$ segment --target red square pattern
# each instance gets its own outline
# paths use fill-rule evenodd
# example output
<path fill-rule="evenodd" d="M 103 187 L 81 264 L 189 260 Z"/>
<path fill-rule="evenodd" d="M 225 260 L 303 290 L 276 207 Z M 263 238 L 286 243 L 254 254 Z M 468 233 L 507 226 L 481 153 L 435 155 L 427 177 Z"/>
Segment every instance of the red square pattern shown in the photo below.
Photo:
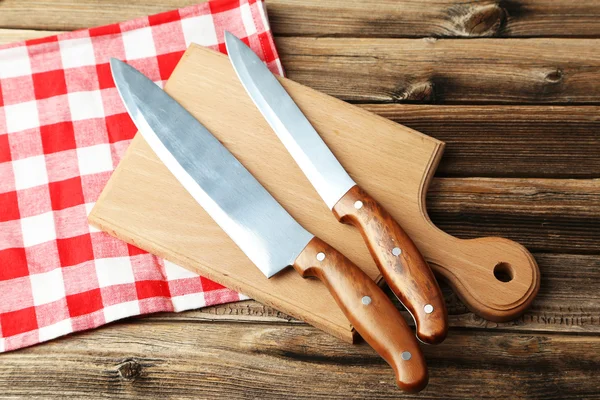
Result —
<path fill-rule="evenodd" d="M 9 142 L 8 138 L 8 134 L 0 134 L 0 163 L 11 161 L 11 155 Z M 4 111 L 0 110 L 0 113 Z"/>
<path fill-rule="evenodd" d="M 113 143 L 109 146 L 111 147 L 111 155 L 114 166 L 118 165 L 121 159 L 125 156 L 126 152 L 129 147 L 131 140 L 124 140 Z"/>
<path fill-rule="evenodd" d="M 86 234 L 69 238 L 56 240 L 60 258 L 61 266 L 64 267 L 74 266 L 87 261 L 94 260 L 94 254 L 90 235 Z"/>
<path fill-rule="evenodd" d="M 0 222 L 0 250 L 15 248 L 24 248 L 24 243 L 22 231 L 21 220 L 9 220 L 11 221 Z M 31 261 L 29 257 L 27 257 L 29 264 Z"/>
<path fill-rule="evenodd" d="M 162 80 L 167 80 L 171 75 L 184 53 L 184 51 L 179 51 L 181 52 L 176 52 L 160 55 L 157 57 L 159 66 L 160 76 Z"/>
<path fill-rule="evenodd" d="M 15 191 L 4 193 L 0 193 L 0 222 L 19 219 L 20 217 L 17 192 Z"/>
<path fill-rule="evenodd" d="M 210 6 L 210 10 L 211 14 L 215 14 L 235 9 L 239 7 L 240 7 L 240 0 L 224 0 L 226 1 L 208 2 Z"/>
<path fill-rule="evenodd" d="M 89 66 L 84 66 L 76 68 L 71 68 L 64 70 L 66 84 L 69 92 L 81 92 L 99 90 L 99 83 L 96 71 L 96 65 L 91 65 Z"/>
<path fill-rule="evenodd" d="M 162 271 L 159 259 L 151 254 L 148 253 L 130 257 L 130 259 L 135 280 L 138 281 L 153 281 L 164 280 L 165 278 Z"/>
<path fill-rule="evenodd" d="M 148 254 L 147 252 L 133 245 L 129 244 L 127 244 L 129 255 L 129 256 L 133 256 L 132 257 L 137 255 Z"/>
<path fill-rule="evenodd" d="M 36 101 L 37 105 L 39 117 L 39 122 L 41 127 L 48 125 L 57 124 L 57 123 L 71 121 L 71 112 L 67 95 L 60 95 Z"/>
<path fill-rule="evenodd" d="M 152 34 L 156 52 L 159 55 L 180 51 L 186 47 L 182 26 L 180 21 L 173 22 L 167 23 L 152 27 Z"/>
<path fill-rule="evenodd" d="M 157 82 L 161 80 L 158 62 L 156 57 L 149 57 L 140 59 L 128 60 L 127 63 L 139 71 L 149 79 L 153 81 L 153 82 Z"/>
<path fill-rule="evenodd" d="M 16 189 L 15 185 L 15 181 L 12 163 L 8 162 L 0 162 L 0 194 L 15 190 Z M 1 134 L 0 139 L 1 141 Z"/>
<path fill-rule="evenodd" d="M 114 79 L 113 81 L 110 65 L 109 63 L 100 64 L 96 65 L 96 70 L 98 78 L 99 84 L 99 88 L 101 89 L 114 88 L 115 86 Z"/>
<path fill-rule="evenodd" d="M 94 118 L 85 120 L 73 121 L 75 140 L 78 147 L 86 147 L 95 145 L 108 143 L 108 135 L 106 130 L 106 126 L 104 118 Z"/>
<path fill-rule="evenodd" d="M 137 131 L 137 128 L 127 113 L 115 114 L 117 115 L 108 116 L 106 119 L 106 125 L 108 133 L 109 141 L 110 143 L 114 143 L 120 141 L 133 139 Z"/>
<path fill-rule="evenodd" d="M 136 285 L 133 283 L 129 283 L 127 284 L 122 284 L 104 287 L 105 288 L 101 288 L 103 304 L 107 307 L 113 305 L 127 302 L 137 300 L 137 294 Z"/>
<path fill-rule="evenodd" d="M 154 297 L 169 297 L 170 295 L 168 284 L 167 282 L 160 280 L 147 280 L 145 281 L 139 281 L 135 282 L 136 285 L 137 295 L 139 299 L 144 299 Z"/>
<path fill-rule="evenodd" d="M 126 257 L 128 254 L 128 250 L 126 242 L 122 241 L 111 236 L 104 232 L 92 232 L 91 236 L 93 252 L 96 259 L 118 257 Z"/>
<path fill-rule="evenodd" d="M 45 273 L 60 268 L 60 264 L 58 250 L 56 243 L 56 241 L 50 241 L 48 242 L 28 247 L 25 250 L 27 258 L 29 270 L 29 274 L 36 274 Z"/>
<path fill-rule="evenodd" d="M 31 282 L 28 276 L 18 278 L 9 280 L 10 281 L 0 280 L 0 292 L 5 300 L 0 303 L 0 313 L 4 313 L 29 307 L 34 305 Z M 7 265 L 6 267 L 11 267 Z"/>
<path fill-rule="evenodd" d="M 63 122 L 42 126 L 40 128 L 43 149 L 45 154 L 48 154 L 68 150 L 75 149 L 76 145 L 73 124 L 70 120 Z"/>
<path fill-rule="evenodd" d="M 32 75 L 35 94 L 35 99 L 43 99 L 60 95 L 64 95 L 67 93 L 67 89 L 64 71 L 62 70 L 56 70 L 47 72 L 37 73 Z"/>
<path fill-rule="evenodd" d="M 17 193 L 21 218 L 24 218 L 42 214 L 51 211 L 51 204 L 49 191 L 47 185 L 43 185 L 20 190 Z"/>
<path fill-rule="evenodd" d="M 118 24 L 110 24 L 112 25 L 101 26 L 103 27 L 90 28 L 89 33 L 90 37 L 97 37 L 107 35 L 116 35 L 120 33 L 121 33 L 120 25 Z"/>
<path fill-rule="evenodd" d="M 208 292 L 204 292 L 204 297 L 205 305 L 208 306 L 217 304 L 221 304 L 229 302 L 237 301 L 241 300 L 240 295 L 237 293 L 229 289 L 223 289 L 221 290 L 216 290 Z"/>
<path fill-rule="evenodd" d="M 205 15 L 210 14 L 211 8 L 209 4 L 211 2 L 203 2 L 205 3 L 196 4 L 179 10 L 179 16 L 181 20 L 192 17 L 195 17 L 201 15 Z"/>
<path fill-rule="evenodd" d="M 0 281 L 10 280 L 13 279 L 28 276 L 29 273 L 25 248 L 7 248 L 9 249 L 0 250 Z"/>
<path fill-rule="evenodd" d="M 66 268 L 62 268 L 62 272 L 65 290 L 66 295 L 72 295 L 93 290 L 99 287 L 99 283 L 96 275 L 95 262 L 91 260 L 72 266 Z M 104 306 L 108 305 L 103 301 Z"/>
<path fill-rule="evenodd" d="M 34 307 L 28 307 L 28 308 L 6 313 L 0 314 L 0 325 L 2 328 L 2 335 L 6 337 L 15 335 L 34 330 L 38 328 L 35 309 Z"/>
<path fill-rule="evenodd" d="M 41 305 L 36 306 L 37 322 L 39 327 L 43 327 L 51 325 L 67 319 L 70 317 L 68 310 L 67 303 L 65 298 L 58 299 L 59 300 Z"/>
<path fill-rule="evenodd" d="M 27 48 L 29 55 L 32 73 L 37 73 L 62 69 L 62 60 L 57 36 L 39 39 L 36 41 L 31 41 L 27 42 Z"/>
<path fill-rule="evenodd" d="M 56 43 L 58 40 L 57 36 L 46 36 L 48 37 L 37 38 L 26 41 L 26 45 L 27 45 L 31 56 L 32 51 L 31 49 L 35 48 L 36 45 L 45 44 Z"/>
<path fill-rule="evenodd" d="M 53 210 L 60 210 L 78 205 L 83 204 L 84 200 L 82 186 L 81 177 L 77 176 L 69 179 L 49 183 L 49 188 L 52 207 Z"/>
<path fill-rule="evenodd" d="M 46 154 L 45 157 L 46 167 L 49 181 L 52 182 L 76 177 L 80 175 L 77 154 L 75 149 Z"/>
<path fill-rule="evenodd" d="M 173 311 L 173 305 L 172 301 L 168 298 L 164 297 L 150 297 L 148 298 L 139 300 L 138 304 L 139 306 L 140 314 L 144 314 L 158 312 L 168 312 Z"/>
<path fill-rule="evenodd" d="M 90 314 L 103 308 L 102 298 L 100 289 L 96 289 L 72 295 L 66 296 L 70 317 L 77 317 L 86 314 Z"/>
<path fill-rule="evenodd" d="M 213 281 L 203 277 L 201 277 L 202 288 L 204 292 L 207 292 L 217 290 L 224 289 L 225 287 Z"/>
<path fill-rule="evenodd" d="M 116 88 L 108 88 L 100 91 L 102 99 L 104 114 L 106 118 L 115 115 L 119 114 L 126 113 L 126 110 Z"/>
<path fill-rule="evenodd" d="M 43 154 L 43 150 L 39 128 L 33 128 L 9 134 L 9 140 L 11 151 L 11 156 L 14 160 L 18 160 Z"/>
<path fill-rule="evenodd" d="M 7 78 L 0 80 L 3 96 L 3 102 L 7 105 L 11 105 L 31 101 L 34 94 L 34 87 L 31 75 L 29 75 L 11 78 Z"/>
<path fill-rule="evenodd" d="M 77 317 L 72 317 L 71 320 L 73 331 L 78 331 L 95 328 L 106 323 L 104 316 L 104 312 L 101 310 L 90 313 L 81 315 Z"/>
<path fill-rule="evenodd" d="M 125 47 L 120 35 L 117 36 L 109 34 L 110 35 L 96 36 L 91 38 L 96 64 L 108 65 L 110 58 L 125 59 Z"/>
<path fill-rule="evenodd" d="M 170 292 L 172 296 L 180 296 L 193 293 L 199 293 L 203 292 L 203 287 L 200 278 L 190 278 L 180 279 L 168 282 Z"/>
<path fill-rule="evenodd" d="M 6 136 L 5 110 L 0 108 L 0 236 L 0 293 L 13 293 L 10 301 L 0 301 L 0 334 L 6 351 L 40 342 L 37 328 L 69 320 L 73 331 L 92 328 L 105 323 L 102 307 L 136 301 L 141 313 L 174 310 L 170 296 L 201 292 L 209 305 L 239 299 L 239 295 L 209 280 L 194 277 L 168 282 L 160 269 L 161 260 L 135 247 L 111 238 L 113 246 L 106 241 L 95 242 L 96 235 L 108 235 L 91 231 L 86 221 L 90 203 L 95 202 L 111 173 L 107 172 L 80 177 L 76 148 L 110 143 L 113 161 L 118 161 L 136 130 L 116 96 L 108 62 L 110 57 L 126 59 L 122 32 L 150 26 L 158 57 L 132 60 L 131 64 L 160 85 L 169 78 L 185 50 L 184 35 L 180 19 L 207 15 L 214 24 L 220 44 L 210 47 L 224 51 L 223 32 L 226 28 L 240 37 L 268 61 L 277 55 L 270 36 L 263 34 L 266 28 L 259 11 L 262 1 L 217 0 L 133 21 L 28 41 L 27 48 L 32 72 L 29 76 L 0 80 L 0 107 L 18 101 L 36 101 L 39 121 L 35 128 Z M 19 287 L 18 283 L 28 282 L 28 275 L 44 273 L 62 267 L 66 298 L 32 308 L 34 294 L 30 287 Z M 101 254 L 111 257 L 118 253 L 130 258 L 136 282 L 99 288 L 94 258 Z M 14 173 L 11 161 L 43 154 L 50 184 L 34 190 L 28 189 L 15 193 Z M 24 248 L 20 219 L 32 212 L 53 209 L 57 239 Z M 103 115 L 73 122 L 67 91 L 94 90 L 102 87 Z M 82 57 L 82 69 L 74 64 L 65 72 L 62 59 L 69 53 L 60 51 L 59 40 L 90 38 L 96 65 L 89 66 L 91 48 Z M 248 3 L 258 32 L 248 39 L 239 6 Z M 276 58 L 267 65 L 278 67 Z M 193 36 L 202 32 L 185 32 Z"/>
<path fill-rule="evenodd" d="M 264 61 L 268 63 L 276 59 L 277 58 L 276 54 L 273 50 L 272 46 L 264 45 L 260 47 L 262 47 L 264 54 Z M 262 43 L 267 43 L 271 40 L 269 34 L 265 32 L 266 33 L 261 33 L 260 32 L 259 37 Z"/>
<path fill-rule="evenodd" d="M 179 14 L 179 10 L 173 10 L 169 11 L 150 16 L 148 18 L 150 26 L 155 26 L 168 23 L 172 21 L 178 21 L 180 17 Z"/>
<path fill-rule="evenodd" d="M 85 204 L 81 204 L 53 212 L 56 231 L 56 237 L 60 239 L 65 239 L 90 233 L 89 224 L 87 220 L 87 215 L 88 213 Z"/>
<path fill-rule="evenodd" d="M 106 185 L 112 173 L 111 170 L 103 173 L 98 173 L 91 175 L 86 175 L 82 176 L 82 182 L 84 198 L 86 203 L 90 203 L 95 202 L 99 198 L 100 194 Z"/>

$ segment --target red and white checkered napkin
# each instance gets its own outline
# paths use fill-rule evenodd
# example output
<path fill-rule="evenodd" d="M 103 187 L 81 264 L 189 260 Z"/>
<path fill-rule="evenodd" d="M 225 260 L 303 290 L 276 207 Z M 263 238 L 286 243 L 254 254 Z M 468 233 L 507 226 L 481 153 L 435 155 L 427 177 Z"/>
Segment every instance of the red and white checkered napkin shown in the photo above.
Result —
<path fill-rule="evenodd" d="M 191 41 L 224 52 L 224 30 L 229 30 L 246 41 L 267 63 L 272 71 L 283 74 L 261 0 L 219 0 L 132 21 L 35 40 L 0 47 L 0 352 L 21 348 L 73 332 L 92 328 L 124 317 L 160 311 L 179 311 L 238 300 L 244 296 L 114 238 L 89 226 L 86 217 L 136 132 L 121 102 L 110 74 L 109 59 L 115 57 L 126 61 L 161 85 L 167 79 Z"/>

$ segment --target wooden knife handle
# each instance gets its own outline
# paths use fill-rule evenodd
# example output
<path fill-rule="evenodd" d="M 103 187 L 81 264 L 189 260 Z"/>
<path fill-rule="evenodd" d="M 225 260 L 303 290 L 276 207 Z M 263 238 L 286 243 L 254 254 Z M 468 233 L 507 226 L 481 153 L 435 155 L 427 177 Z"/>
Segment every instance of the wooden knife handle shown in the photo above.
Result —
<path fill-rule="evenodd" d="M 384 208 L 377 203 L 369 194 L 356 185 L 347 192 L 333 208 L 334 214 L 339 221 L 353 225 L 359 229 L 367 245 L 372 256 L 389 287 L 415 319 L 417 336 L 423 342 L 429 344 L 436 344 L 441 342 L 446 338 L 448 327 L 447 312 L 443 296 L 432 271 L 414 243 L 406 233 Z"/>
<path fill-rule="evenodd" d="M 293 267 L 304 277 L 317 277 L 325 284 L 337 303 L 356 330 L 392 367 L 396 375 L 396 382 L 401 389 L 410 392 L 421 391 L 428 383 L 428 373 L 424 358 L 418 343 L 404 319 L 398 310 L 377 284 L 373 281 L 359 268 L 343 255 L 315 236 L 295 261 Z"/>

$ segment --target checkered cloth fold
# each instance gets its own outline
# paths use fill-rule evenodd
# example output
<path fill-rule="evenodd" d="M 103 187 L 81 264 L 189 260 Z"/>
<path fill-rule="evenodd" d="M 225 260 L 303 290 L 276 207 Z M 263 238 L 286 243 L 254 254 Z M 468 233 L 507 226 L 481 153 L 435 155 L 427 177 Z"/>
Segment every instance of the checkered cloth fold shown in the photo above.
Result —
<path fill-rule="evenodd" d="M 89 226 L 87 216 L 136 131 L 121 102 L 110 73 L 109 58 L 115 57 L 128 62 L 160 85 L 164 84 L 191 41 L 225 53 L 223 35 L 225 30 L 231 31 L 251 46 L 275 73 L 283 74 L 261 0 L 217 0 L 211 2 L 122 23 L 13 44 L 0 46 L 0 352 L 12 350 L 52 339 L 73 332 L 92 328 L 124 317 L 161 311 L 179 311 L 239 300 L 243 296 L 186 270 L 109 236 Z"/>

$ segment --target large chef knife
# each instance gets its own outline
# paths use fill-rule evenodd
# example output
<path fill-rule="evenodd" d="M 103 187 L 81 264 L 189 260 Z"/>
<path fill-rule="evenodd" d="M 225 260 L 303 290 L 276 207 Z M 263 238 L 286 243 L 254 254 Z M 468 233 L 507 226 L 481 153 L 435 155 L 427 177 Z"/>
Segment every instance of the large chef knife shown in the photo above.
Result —
<path fill-rule="evenodd" d="M 430 268 L 411 239 L 388 212 L 354 182 L 280 83 L 255 53 L 233 34 L 225 32 L 225 40 L 230 60 L 242 84 L 258 108 L 324 201 L 339 221 L 353 225 L 359 229 L 378 267 L 390 288 L 416 320 L 418 338 L 425 343 L 434 344 L 443 341 L 447 333 L 447 312 L 441 291 Z"/>
<path fill-rule="evenodd" d="M 260 270 L 269 278 L 290 265 L 304 277 L 317 277 L 327 286 L 337 303 L 359 333 L 394 369 L 398 386 L 407 391 L 419 391 L 427 384 L 428 376 L 424 359 L 418 344 L 406 323 L 391 301 L 367 275 L 343 255 L 304 229 L 206 128 L 171 97 L 133 67 L 113 58 L 111 67 L 116 86 L 130 116 L 149 145 L 174 176 Z"/>

